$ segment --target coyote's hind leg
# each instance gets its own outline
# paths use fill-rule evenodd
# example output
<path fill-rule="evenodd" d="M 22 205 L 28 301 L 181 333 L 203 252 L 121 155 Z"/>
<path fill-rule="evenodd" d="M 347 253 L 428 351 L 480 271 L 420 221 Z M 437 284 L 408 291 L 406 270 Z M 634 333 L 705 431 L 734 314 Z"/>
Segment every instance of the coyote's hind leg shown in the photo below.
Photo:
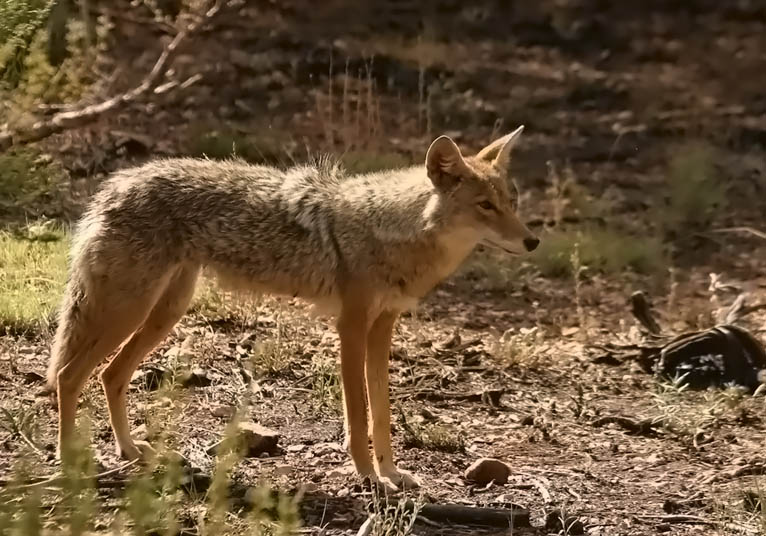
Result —
<path fill-rule="evenodd" d="M 166 277 L 160 277 L 150 289 L 145 289 L 140 295 L 129 297 L 122 295 L 116 296 L 110 291 L 108 280 L 92 280 L 84 285 L 76 279 L 83 274 L 79 274 L 70 283 L 68 293 L 78 292 L 80 296 L 73 306 L 64 309 L 57 332 L 49 375 L 55 382 L 58 400 L 59 422 L 59 433 L 57 454 L 61 456 L 66 454 L 74 434 L 78 399 L 87 380 L 98 365 L 142 324 L 154 304 L 157 296 L 167 281 Z M 80 292 L 83 287 L 86 292 Z"/>
<path fill-rule="evenodd" d="M 127 412 L 127 389 L 132 374 L 150 351 L 165 338 L 185 312 L 193 296 L 195 286 L 199 273 L 199 267 L 181 267 L 172 277 L 144 322 L 100 375 L 107 401 L 111 424 L 115 437 L 118 455 L 129 460 L 151 455 L 154 451 L 147 442 L 132 440 Z"/>

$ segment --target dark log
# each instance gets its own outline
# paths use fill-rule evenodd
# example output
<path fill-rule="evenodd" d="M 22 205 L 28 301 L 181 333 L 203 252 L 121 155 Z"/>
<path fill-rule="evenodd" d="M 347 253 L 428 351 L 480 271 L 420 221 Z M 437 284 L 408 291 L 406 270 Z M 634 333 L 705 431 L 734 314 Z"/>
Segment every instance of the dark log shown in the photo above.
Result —
<path fill-rule="evenodd" d="M 485 526 L 512 528 L 530 527 L 529 511 L 517 505 L 512 505 L 508 508 L 501 508 L 479 507 L 454 504 L 424 504 L 419 506 L 418 514 L 434 522 L 444 522 Z M 415 508 L 415 503 L 407 500 L 406 507 L 409 512 Z"/>

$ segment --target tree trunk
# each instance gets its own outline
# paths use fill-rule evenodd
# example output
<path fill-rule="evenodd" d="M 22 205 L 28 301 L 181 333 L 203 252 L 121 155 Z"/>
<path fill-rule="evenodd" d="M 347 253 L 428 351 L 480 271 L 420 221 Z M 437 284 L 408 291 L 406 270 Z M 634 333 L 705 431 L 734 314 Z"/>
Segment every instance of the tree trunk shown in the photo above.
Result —
<path fill-rule="evenodd" d="M 67 25 L 70 17 L 71 7 L 71 0 L 56 0 L 53 4 L 49 15 L 48 26 L 48 57 L 49 63 L 53 66 L 59 66 L 67 56 Z"/>

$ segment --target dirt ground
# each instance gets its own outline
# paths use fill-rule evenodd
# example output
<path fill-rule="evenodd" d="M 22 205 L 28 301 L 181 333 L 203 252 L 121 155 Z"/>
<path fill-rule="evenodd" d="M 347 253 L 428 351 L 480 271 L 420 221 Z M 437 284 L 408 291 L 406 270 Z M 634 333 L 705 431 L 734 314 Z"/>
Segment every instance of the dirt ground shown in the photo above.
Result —
<path fill-rule="evenodd" d="M 518 504 L 530 510 L 533 528 L 496 530 L 498 534 L 557 534 L 556 528 L 544 528 L 546 513 L 557 507 L 582 522 L 586 535 L 706 534 L 765 534 L 766 521 L 743 505 L 745 491 L 763 487 L 766 399 L 722 391 L 682 392 L 648 374 L 628 354 L 605 355 L 604 345 L 642 341 L 627 300 L 633 291 L 646 290 L 667 333 L 712 326 L 738 293 L 709 290 L 711 272 L 750 295 L 751 304 L 766 302 L 766 241 L 745 234 L 712 232 L 732 225 L 763 228 L 766 184 L 766 3 L 650 2 L 632 7 L 584 1 L 524 8 L 491 3 L 434 2 L 431 11 L 414 2 L 385 2 L 353 11 L 340 0 L 307 10 L 307 1 L 253 2 L 222 18 L 179 58 L 175 78 L 203 77 L 191 86 L 45 143 L 64 162 L 73 180 L 63 209 L 39 208 L 61 218 L 74 218 L 87 195 L 110 169 L 155 156 L 192 153 L 204 129 L 234 132 L 250 140 L 266 160 L 303 157 L 304 149 L 393 153 L 420 160 L 432 136 L 447 132 L 467 147 L 478 148 L 496 132 L 527 126 L 513 165 L 522 192 L 524 215 L 541 234 L 558 219 L 550 168 L 567 169 L 592 195 L 590 202 L 609 203 L 595 223 L 644 235 L 656 234 L 664 200 L 656 194 L 679 142 L 702 138 L 716 146 L 716 168 L 725 185 L 727 204 L 700 228 L 671 237 L 674 262 L 658 276 L 586 271 L 576 291 L 573 278 L 545 279 L 528 266 L 507 279 L 476 267 L 511 261 L 479 252 L 464 269 L 432 291 L 415 314 L 404 317 L 396 329 L 391 363 L 395 451 L 401 466 L 420 475 L 428 502 L 486 505 Z M 219 439 L 234 408 L 249 398 L 248 417 L 280 433 L 280 453 L 241 461 L 234 481 L 249 486 L 265 477 L 287 491 L 307 486 L 301 514 L 310 534 L 354 534 L 365 518 L 366 495 L 348 472 L 331 371 L 339 345 L 331 324 L 295 300 L 271 298 L 245 304 L 234 300 L 213 314 L 201 306 L 192 311 L 144 364 L 170 366 L 181 356 L 203 370 L 211 385 L 176 388 L 172 400 L 135 382 L 129 394 L 132 424 L 167 430 L 176 449 L 205 474 L 213 467 L 207 448 Z M 54 473 L 54 408 L 37 394 L 49 352 L 50 334 L 0 337 L 0 407 L 30 407 L 37 418 L 39 453 L 5 430 L 0 430 L 0 475 L 7 475 L 18 458 L 33 456 L 40 474 Z M 123 68 L 111 91 L 130 85 L 155 56 L 164 28 L 117 18 L 123 39 L 104 64 Z M 83 404 L 91 414 L 99 460 L 106 468 L 118 466 L 100 386 L 91 380 Z M 497 457 L 512 467 L 508 484 L 476 487 L 462 477 L 466 467 L 482 456 Z M 457 452 L 443 452 L 431 446 L 406 448 L 401 416 L 420 426 L 436 425 L 458 444 Z M 374 79 L 374 96 L 343 108 L 344 72 L 359 84 Z M 492 533 L 490 529 L 418 523 L 417 535 Z M 653 419 L 665 424 L 635 432 L 601 418 Z M 757 311 L 741 322 L 763 341 L 766 311 Z M 245 362 L 260 351 L 263 368 L 254 378 L 243 372 Z M 372 105 L 358 136 L 354 105 L 364 107 Z M 585 216 L 565 211 L 575 229 Z M 510 329 L 512 342 L 498 343 L 499 336 Z"/>

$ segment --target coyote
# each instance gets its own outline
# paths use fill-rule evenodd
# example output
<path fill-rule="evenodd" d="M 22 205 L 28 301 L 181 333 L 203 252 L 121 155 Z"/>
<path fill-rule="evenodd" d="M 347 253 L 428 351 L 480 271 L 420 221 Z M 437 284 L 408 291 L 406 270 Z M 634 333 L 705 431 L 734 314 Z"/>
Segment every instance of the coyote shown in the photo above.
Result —
<path fill-rule="evenodd" d="M 66 453 L 73 436 L 78 398 L 88 377 L 105 358 L 120 348 L 100 375 L 118 454 L 131 460 L 154 453 L 149 443 L 132 440 L 126 405 L 126 394 L 131 376 L 147 354 L 166 337 L 188 308 L 201 268 L 210 269 L 227 288 L 299 296 L 337 318 L 347 446 L 357 474 L 390 487 L 419 485 L 417 479 L 394 464 L 391 445 L 388 363 L 392 332 L 397 317 L 455 269 L 479 242 L 517 255 L 535 249 L 539 241 L 517 216 L 518 193 L 509 175 L 510 150 L 524 129 L 519 128 L 466 158 L 451 138 L 442 135 L 431 143 L 423 165 L 348 177 L 338 165 L 327 158 L 285 170 L 242 162 L 184 158 L 162 159 L 115 173 L 94 197 L 75 231 L 71 255 L 71 266 L 48 371 L 48 386 L 57 393 L 59 418 L 58 456 Z"/>

